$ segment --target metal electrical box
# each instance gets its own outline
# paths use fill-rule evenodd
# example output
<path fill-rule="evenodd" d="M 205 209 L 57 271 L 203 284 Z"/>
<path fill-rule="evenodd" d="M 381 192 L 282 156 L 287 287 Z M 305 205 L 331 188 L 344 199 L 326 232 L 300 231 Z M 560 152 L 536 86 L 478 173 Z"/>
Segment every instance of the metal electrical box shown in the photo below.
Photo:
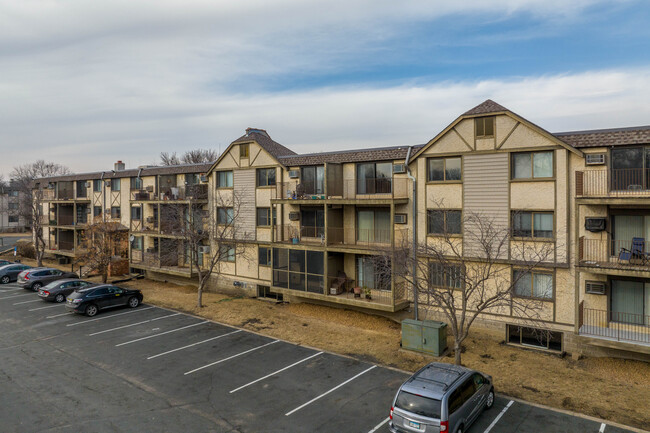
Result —
<path fill-rule="evenodd" d="M 433 321 L 418 321 L 411 319 L 406 319 L 402 321 L 402 348 L 421 352 L 437 356 L 441 356 L 447 348 L 447 324 L 443 322 Z"/>

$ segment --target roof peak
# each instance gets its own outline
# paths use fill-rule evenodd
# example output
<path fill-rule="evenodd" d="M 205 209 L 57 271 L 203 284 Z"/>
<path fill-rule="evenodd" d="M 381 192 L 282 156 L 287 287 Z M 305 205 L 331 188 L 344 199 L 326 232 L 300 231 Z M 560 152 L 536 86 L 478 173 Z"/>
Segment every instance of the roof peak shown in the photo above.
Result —
<path fill-rule="evenodd" d="M 501 105 L 490 99 L 485 100 L 485 101 L 466 112 L 462 115 L 465 116 L 476 115 L 493 113 L 498 112 L 511 111 Z"/>

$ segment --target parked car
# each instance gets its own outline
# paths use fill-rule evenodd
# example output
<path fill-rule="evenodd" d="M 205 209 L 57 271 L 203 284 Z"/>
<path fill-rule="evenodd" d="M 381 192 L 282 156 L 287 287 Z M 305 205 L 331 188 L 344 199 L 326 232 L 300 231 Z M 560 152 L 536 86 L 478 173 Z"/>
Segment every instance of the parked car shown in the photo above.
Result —
<path fill-rule="evenodd" d="M 18 277 L 18 274 L 25 270 L 32 268 L 28 265 L 18 264 L 9 264 L 4 266 L 0 267 L 0 283 L 6 284 L 12 281 L 16 281 Z"/>
<path fill-rule="evenodd" d="M 67 296 L 77 289 L 87 288 L 97 284 L 90 282 L 77 279 L 66 279 L 54 281 L 39 289 L 38 296 L 47 301 L 53 301 L 59 303 L 64 302 Z"/>
<path fill-rule="evenodd" d="M 140 290 L 122 288 L 111 285 L 100 285 L 98 286 L 76 290 L 67 297 L 66 308 L 67 308 L 77 313 L 84 314 L 90 317 L 95 316 L 99 310 L 127 305 L 132 308 L 136 307 L 143 301 L 143 296 Z"/>
<path fill-rule="evenodd" d="M 66 272 L 53 268 L 33 268 L 21 272 L 18 276 L 18 285 L 26 289 L 37 291 L 42 287 L 50 283 L 51 282 L 66 278 L 79 278 L 77 274 L 72 272 Z"/>
<path fill-rule="evenodd" d="M 0 259 L 0 266 L 4 266 L 9 264 L 13 264 L 14 263 L 10 261 L 5 259 Z"/>
<path fill-rule="evenodd" d="M 414 432 L 427 433 L 431 432 L 458 433 L 465 432 L 484 410 L 494 405 L 494 389 L 491 376 L 464 367 L 440 363 L 431 363 L 414 374 L 398 390 L 390 410 L 389 428 L 391 432 L 401 432 L 410 433 Z"/>

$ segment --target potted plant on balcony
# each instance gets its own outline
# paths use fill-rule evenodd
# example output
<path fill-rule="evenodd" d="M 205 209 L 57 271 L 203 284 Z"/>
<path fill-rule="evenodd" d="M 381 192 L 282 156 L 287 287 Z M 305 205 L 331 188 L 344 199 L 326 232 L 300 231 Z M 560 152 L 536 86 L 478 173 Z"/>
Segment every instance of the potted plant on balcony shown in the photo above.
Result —
<path fill-rule="evenodd" d="M 365 296 L 365 297 L 367 300 L 371 300 L 372 298 L 372 289 L 366 286 L 364 286 L 363 289 Z"/>
<path fill-rule="evenodd" d="M 361 295 L 362 288 L 358 286 L 357 286 L 353 288 L 354 296 L 355 298 L 359 298 Z"/>

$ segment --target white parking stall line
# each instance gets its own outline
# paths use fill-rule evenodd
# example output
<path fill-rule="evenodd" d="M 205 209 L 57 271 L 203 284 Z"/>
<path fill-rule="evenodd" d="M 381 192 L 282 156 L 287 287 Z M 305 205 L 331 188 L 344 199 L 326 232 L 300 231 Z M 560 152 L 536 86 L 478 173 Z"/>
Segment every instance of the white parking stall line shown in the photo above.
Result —
<path fill-rule="evenodd" d="M 35 309 L 30 309 L 28 310 L 29 312 L 36 311 L 44 309 L 52 308 L 61 307 L 61 305 L 57 304 L 53 305 L 50 305 L 42 307 L 34 308 Z"/>
<path fill-rule="evenodd" d="M 599 428 L 599 433 L 604 433 L 606 426 L 606 424 L 605 423 L 601 423 L 600 430 Z"/>
<path fill-rule="evenodd" d="M 174 332 L 192 327 L 200 325 L 207 323 L 209 323 L 209 321 L 204 321 L 197 323 L 193 324 L 171 330 L 156 334 L 144 337 L 129 341 L 114 345 L 116 346 L 114 347 L 118 347 L 126 345 L 144 340 L 156 337 Z"/>
<path fill-rule="evenodd" d="M 169 315 L 155 318 L 138 322 L 109 329 L 88 334 L 88 336 L 93 336 L 122 329 L 134 326 L 159 320 L 180 315 L 180 313 L 177 313 Z"/>
<path fill-rule="evenodd" d="M 182 350 L 198 345 L 224 337 L 241 332 L 243 330 L 236 330 L 231 332 L 214 337 L 201 341 L 188 345 L 161 353 L 147 357 L 146 359 L 148 360 L 152 359 L 172 353 L 178 351 Z"/>
<path fill-rule="evenodd" d="M 10 289 L 0 290 L 0 292 L 9 292 L 21 290 L 25 290 L 23 288 L 19 287 L 18 288 L 14 288 Z"/>
<path fill-rule="evenodd" d="M 279 340 L 275 340 L 265 344 L 248 350 L 212 363 L 206 365 L 184 373 L 184 375 L 188 375 L 201 370 L 218 364 L 243 355 L 260 349 L 262 348 L 279 342 Z"/>
<path fill-rule="evenodd" d="M 322 354 L 324 352 L 319 352 L 281 369 L 262 377 L 230 391 L 231 394 L 245 388 L 256 383 L 275 375 L 286 370 L 302 363 L 306 361 Z"/>
<path fill-rule="evenodd" d="M 136 309 L 122 313 L 115 314 L 92 319 L 85 320 L 81 322 L 71 323 L 73 324 L 68 324 L 65 326 L 74 326 L 87 323 L 110 318 L 127 314 L 133 313 L 150 309 L 155 308 L 153 307 L 145 307 L 147 308 L 142 308 Z"/>
<path fill-rule="evenodd" d="M 487 428 L 484 432 L 485 433 L 489 433 L 491 430 L 510 407 L 514 402 L 511 399 L 509 402 L 497 416 Z"/>
<path fill-rule="evenodd" d="M 371 430 L 367 433 L 373 433 L 379 430 L 382 426 L 388 422 L 390 418 L 388 417 L 385 419 Z"/>
<path fill-rule="evenodd" d="M 28 303 L 39 302 L 43 302 L 39 299 L 35 299 L 37 300 L 24 301 L 12 304 L 15 305 L 19 305 Z"/>
<path fill-rule="evenodd" d="M 59 317 L 65 316 L 68 315 L 75 314 L 70 312 L 64 312 L 66 313 L 59 314 L 57 315 L 47 316 L 44 318 L 49 319 Z"/>
<path fill-rule="evenodd" d="M 326 392 L 313 399 L 306 403 L 286 413 L 285 416 L 289 416 L 294 413 L 316 401 L 325 396 L 331 393 L 350 382 L 364 374 L 372 370 L 378 366 L 374 365 L 369 368 L 356 375 Z"/>
<path fill-rule="evenodd" d="M 25 294 L 21 295 L 16 295 L 5 297 L 0 297 L 0 300 L 11 299 L 15 298 L 28 296 L 32 296 L 34 294 Z"/>

